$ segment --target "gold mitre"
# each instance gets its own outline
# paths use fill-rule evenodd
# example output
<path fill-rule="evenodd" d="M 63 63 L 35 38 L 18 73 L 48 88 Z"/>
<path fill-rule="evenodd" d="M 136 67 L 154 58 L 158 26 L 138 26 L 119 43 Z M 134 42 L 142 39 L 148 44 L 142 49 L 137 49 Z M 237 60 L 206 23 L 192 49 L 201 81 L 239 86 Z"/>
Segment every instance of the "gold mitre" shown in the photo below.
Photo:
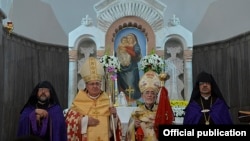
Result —
<path fill-rule="evenodd" d="M 89 57 L 83 64 L 81 67 L 80 76 L 81 74 L 82 79 L 86 82 L 94 80 L 97 80 L 102 81 L 102 79 L 104 75 L 104 70 L 103 66 L 99 61 L 99 60 L 93 57 Z"/>
<path fill-rule="evenodd" d="M 159 92 L 160 86 L 160 80 L 157 73 L 151 70 L 150 70 L 146 72 L 142 77 L 139 82 L 139 87 L 141 92 L 143 92 L 149 88 L 153 88 L 153 90 L 157 93 Z"/>

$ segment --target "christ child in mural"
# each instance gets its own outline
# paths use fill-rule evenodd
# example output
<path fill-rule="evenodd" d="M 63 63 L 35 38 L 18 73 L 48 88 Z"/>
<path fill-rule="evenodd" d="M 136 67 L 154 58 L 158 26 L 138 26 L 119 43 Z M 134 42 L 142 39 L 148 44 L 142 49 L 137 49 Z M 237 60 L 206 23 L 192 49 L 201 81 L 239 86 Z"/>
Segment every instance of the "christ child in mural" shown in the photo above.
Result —
<path fill-rule="evenodd" d="M 120 43 L 118 47 L 117 54 L 118 52 L 118 58 L 121 64 L 121 65 L 126 66 L 128 66 L 130 63 L 131 57 L 129 53 L 127 52 L 127 48 L 132 48 L 128 46 L 128 41 L 126 36 L 124 36 L 123 38 L 122 36 Z"/>

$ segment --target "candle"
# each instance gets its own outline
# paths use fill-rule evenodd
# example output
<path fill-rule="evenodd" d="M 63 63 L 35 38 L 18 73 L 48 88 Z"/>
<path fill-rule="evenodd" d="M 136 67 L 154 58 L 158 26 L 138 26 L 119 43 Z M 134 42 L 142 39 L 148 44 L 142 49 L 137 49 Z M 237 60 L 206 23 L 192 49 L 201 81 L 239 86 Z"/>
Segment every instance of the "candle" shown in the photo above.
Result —
<path fill-rule="evenodd" d="M 115 93 L 119 92 L 118 91 L 118 89 L 117 78 L 115 80 Z"/>

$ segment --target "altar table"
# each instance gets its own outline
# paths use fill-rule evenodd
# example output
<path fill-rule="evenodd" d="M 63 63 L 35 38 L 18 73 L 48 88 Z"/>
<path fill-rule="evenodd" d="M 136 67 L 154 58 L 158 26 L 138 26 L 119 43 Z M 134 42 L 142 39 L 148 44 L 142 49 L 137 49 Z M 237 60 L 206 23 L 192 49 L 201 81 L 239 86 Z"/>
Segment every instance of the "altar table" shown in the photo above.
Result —
<path fill-rule="evenodd" d="M 122 127 L 122 134 L 124 138 L 125 136 L 128 125 L 129 119 L 131 115 L 131 113 L 138 107 L 116 107 L 118 115 L 121 121 Z"/>

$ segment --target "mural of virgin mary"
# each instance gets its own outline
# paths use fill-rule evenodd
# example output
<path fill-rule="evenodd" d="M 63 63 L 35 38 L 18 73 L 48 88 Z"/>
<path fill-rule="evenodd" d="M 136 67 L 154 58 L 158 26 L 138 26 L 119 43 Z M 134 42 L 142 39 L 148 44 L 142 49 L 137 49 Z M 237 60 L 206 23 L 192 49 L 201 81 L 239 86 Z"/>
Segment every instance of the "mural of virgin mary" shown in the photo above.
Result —
<path fill-rule="evenodd" d="M 141 94 L 139 90 L 139 86 L 138 85 L 140 77 L 139 75 L 138 62 L 140 61 L 141 57 L 141 49 L 137 39 L 136 35 L 132 33 L 130 33 L 124 36 L 125 39 L 126 37 L 127 43 L 124 45 L 122 45 L 117 48 L 116 54 L 118 58 L 121 63 L 121 70 L 122 71 L 118 72 L 118 85 L 119 91 L 121 91 L 125 93 L 126 97 L 130 97 L 132 99 L 129 100 L 136 100 L 140 98 L 141 96 Z M 125 58 L 122 56 L 127 56 L 125 55 L 129 55 L 129 57 Z M 130 61 L 127 63 L 128 59 Z"/>

